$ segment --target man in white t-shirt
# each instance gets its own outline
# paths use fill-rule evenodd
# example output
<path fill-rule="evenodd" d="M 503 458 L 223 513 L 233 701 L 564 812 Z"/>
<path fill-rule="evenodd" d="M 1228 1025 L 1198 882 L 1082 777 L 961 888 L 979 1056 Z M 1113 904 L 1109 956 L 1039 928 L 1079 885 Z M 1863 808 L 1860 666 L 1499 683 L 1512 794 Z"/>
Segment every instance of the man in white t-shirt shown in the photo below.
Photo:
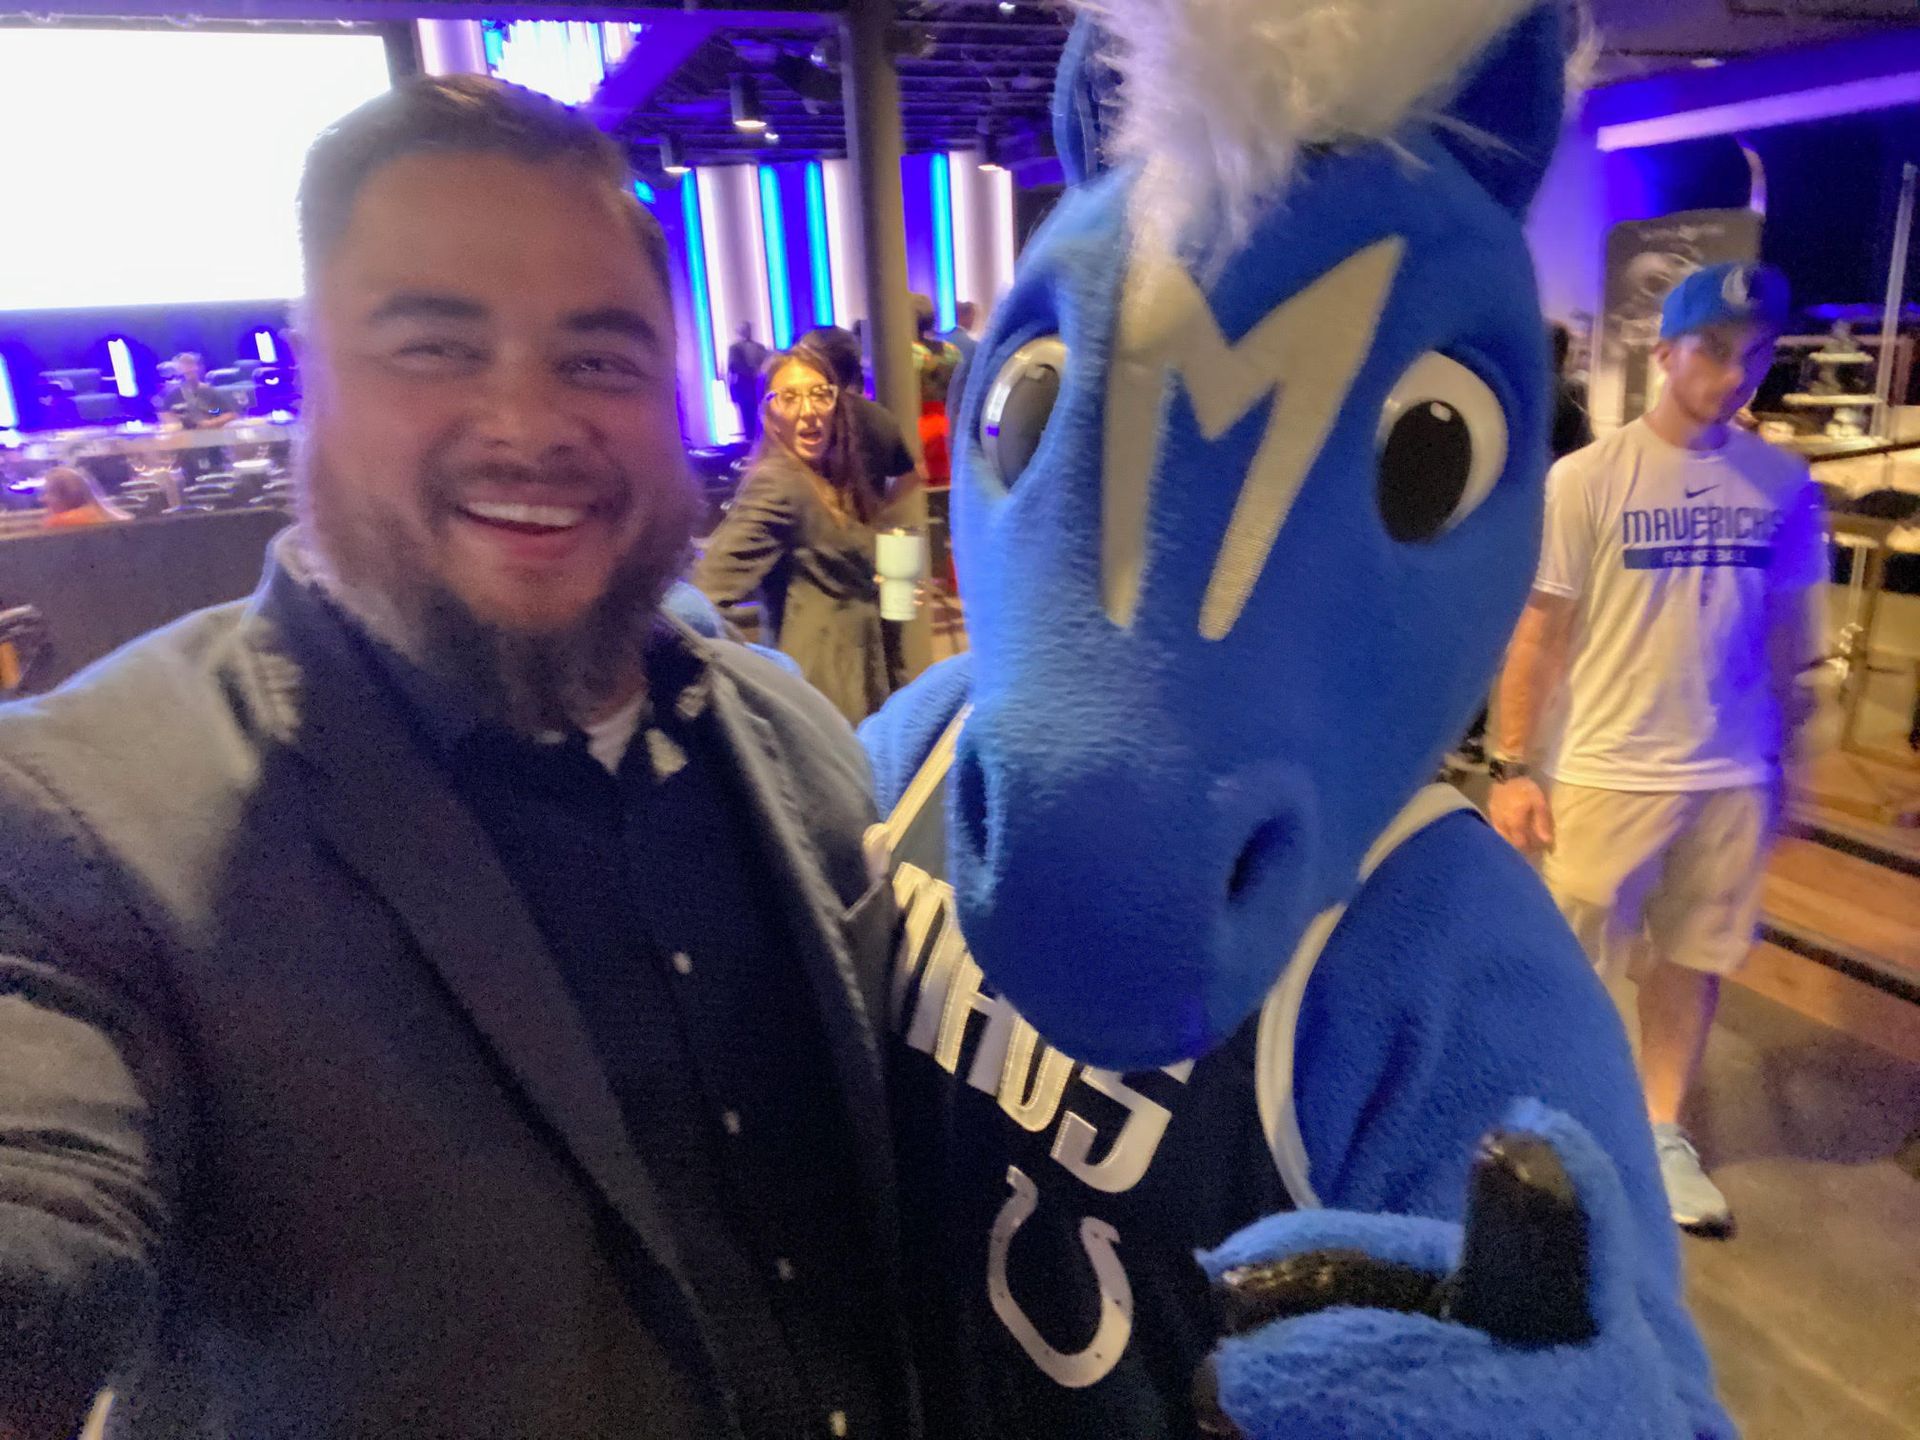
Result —
<path fill-rule="evenodd" d="M 1785 280 L 1771 267 L 1720 264 L 1689 276 L 1667 297 L 1657 358 L 1666 386 L 1649 414 L 1560 461 L 1549 475 L 1542 561 L 1501 677 L 1490 814 L 1503 837 L 1541 857 L 1544 880 L 1605 979 L 1618 980 L 1636 946 L 1642 1077 L 1674 1219 L 1686 1229 L 1725 1232 L 1732 1213 L 1678 1122 L 1716 1009 L 1720 978 L 1741 966 L 1752 944 L 1764 864 L 1781 803 L 1783 758 L 1811 703 L 1802 684 L 1817 634 L 1808 589 L 1826 576 L 1819 502 L 1804 462 L 1730 425 L 1765 376 L 1789 309 Z"/>

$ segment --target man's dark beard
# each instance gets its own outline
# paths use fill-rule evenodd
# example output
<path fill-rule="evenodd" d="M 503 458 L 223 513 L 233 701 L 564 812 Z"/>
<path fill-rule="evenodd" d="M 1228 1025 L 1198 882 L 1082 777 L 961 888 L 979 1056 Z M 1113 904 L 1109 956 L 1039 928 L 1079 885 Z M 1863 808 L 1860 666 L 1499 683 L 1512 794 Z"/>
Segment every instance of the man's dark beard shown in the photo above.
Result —
<path fill-rule="evenodd" d="M 615 570 L 605 593 L 572 627 L 538 635 L 511 631 L 481 621 L 459 597 L 440 583 L 408 534 L 338 497 L 317 455 L 302 456 L 301 515 L 305 546 L 321 584 L 369 633 L 452 691 L 480 715 L 527 736 L 569 729 L 597 713 L 641 672 L 641 656 L 661 599 L 686 568 L 698 499 L 689 473 L 674 458 L 672 476 L 637 490 L 623 474 L 618 481 L 624 504 L 648 507 L 637 540 Z M 457 472 L 429 466 L 425 492 L 444 514 L 466 479 L 532 483 L 544 477 L 532 470 L 497 466 Z M 579 488 L 574 475 L 551 475 L 545 477 Z"/>

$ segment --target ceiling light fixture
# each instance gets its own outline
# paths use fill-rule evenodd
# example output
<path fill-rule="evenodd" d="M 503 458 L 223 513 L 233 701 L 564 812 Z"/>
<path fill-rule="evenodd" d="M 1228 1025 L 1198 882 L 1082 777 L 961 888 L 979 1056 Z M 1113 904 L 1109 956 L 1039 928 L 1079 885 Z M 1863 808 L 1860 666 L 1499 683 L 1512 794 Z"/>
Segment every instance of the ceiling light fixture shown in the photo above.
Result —
<path fill-rule="evenodd" d="M 732 122 L 736 129 L 749 133 L 764 131 L 767 123 L 762 109 L 756 81 L 751 75 L 738 74 L 732 77 L 730 86 Z"/>
<path fill-rule="evenodd" d="M 669 175 L 678 176 L 688 173 L 690 168 L 685 162 L 683 152 L 679 141 L 670 136 L 663 139 L 660 144 L 660 157 L 663 170 Z"/>

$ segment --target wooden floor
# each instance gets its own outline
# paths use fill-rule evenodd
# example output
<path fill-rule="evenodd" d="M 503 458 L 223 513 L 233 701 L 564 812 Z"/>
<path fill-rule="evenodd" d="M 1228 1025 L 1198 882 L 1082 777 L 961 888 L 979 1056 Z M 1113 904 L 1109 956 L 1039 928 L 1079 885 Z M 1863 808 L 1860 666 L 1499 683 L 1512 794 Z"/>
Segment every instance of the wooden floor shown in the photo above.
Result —
<path fill-rule="evenodd" d="M 1714 1359 L 1723 1396 L 1748 1440 L 1912 1440 L 1920 1435 L 1920 1002 L 1920 830 L 1891 823 L 1920 805 L 1920 759 L 1906 748 L 1920 629 L 1918 597 L 1888 596 L 1879 633 L 1885 667 L 1870 683 L 1858 733 L 1864 754 L 1838 750 L 1838 707 L 1830 702 L 1815 728 L 1817 755 L 1806 768 L 1766 876 L 1762 941 L 1723 1002 L 1687 1121 L 1735 1211 L 1739 1228 L 1731 1240 L 1685 1240 L 1689 1301 Z"/>
<path fill-rule="evenodd" d="M 1712 1357 L 1721 1394 L 1746 1440 L 1911 1440 L 1920 1434 L 1920 1056 L 1904 1060 L 1737 987 L 1727 991 L 1687 1122 L 1734 1210 L 1738 1227 L 1731 1239 L 1683 1238 L 1688 1300 Z M 1801 960 L 1796 973 L 1823 973 Z"/>

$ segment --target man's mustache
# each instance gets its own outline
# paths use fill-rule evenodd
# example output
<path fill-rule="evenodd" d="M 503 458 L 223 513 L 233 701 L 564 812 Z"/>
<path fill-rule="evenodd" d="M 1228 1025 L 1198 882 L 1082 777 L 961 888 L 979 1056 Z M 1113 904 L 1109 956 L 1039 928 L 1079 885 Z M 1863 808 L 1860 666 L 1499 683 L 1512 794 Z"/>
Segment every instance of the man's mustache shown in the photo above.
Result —
<path fill-rule="evenodd" d="M 539 466 L 497 461 L 428 469 L 428 491 L 436 501 L 455 506 L 479 493 L 497 497 L 501 492 L 539 492 L 606 509 L 623 508 L 630 500 L 633 488 L 624 476 L 605 469 L 580 465 L 560 464 Z"/>

